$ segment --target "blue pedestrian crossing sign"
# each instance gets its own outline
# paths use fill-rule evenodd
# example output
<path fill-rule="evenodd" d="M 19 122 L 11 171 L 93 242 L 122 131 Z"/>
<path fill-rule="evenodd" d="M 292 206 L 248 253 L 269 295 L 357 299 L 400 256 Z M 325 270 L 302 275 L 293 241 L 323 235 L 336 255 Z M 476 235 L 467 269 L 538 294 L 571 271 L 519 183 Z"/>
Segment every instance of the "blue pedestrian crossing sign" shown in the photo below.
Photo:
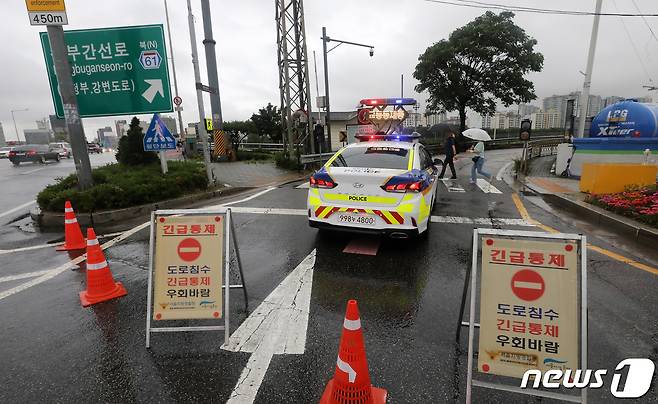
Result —
<path fill-rule="evenodd" d="M 148 129 L 143 139 L 144 151 L 152 151 L 171 150 L 176 149 L 176 140 L 157 113 L 153 115 L 153 117 Z"/>

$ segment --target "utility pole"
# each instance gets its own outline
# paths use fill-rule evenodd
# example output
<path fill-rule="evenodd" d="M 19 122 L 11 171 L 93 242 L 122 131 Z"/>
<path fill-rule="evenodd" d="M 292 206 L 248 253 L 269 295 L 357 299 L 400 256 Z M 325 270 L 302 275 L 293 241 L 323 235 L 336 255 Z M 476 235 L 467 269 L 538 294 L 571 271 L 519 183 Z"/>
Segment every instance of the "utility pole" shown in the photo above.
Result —
<path fill-rule="evenodd" d="M 602 5 L 602 0 L 597 0 L 591 36 L 584 82 L 580 98 L 580 103 L 579 107 L 580 111 L 580 118 L 577 132 L 576 133 L 576 137 L 582 138 L 584 135 L 585 122 L 588 108 L 592 72 L 598 32 L 598 30 Z"/>
<path fill-rule="evenodd" d="M 192 53 L 192 61 L 194 70 L 194 74 L 196 86 L 196 91 L 199 114 L 199 123 L 197 126 L 201 136 L 205 168 L 209 184 L 215 183 L 210 161 L 210 155 L 208 147 L 208 135 L 205 126 L 205 115 L 201 85 L 201 81 L 198 60 L 198 56 L 194 23 L 194 18 L 191 6 L 191 0 L 187 0 L 188 14 L 188 19 Z"/>
<path fill-rule="evenodd" d="M 173 49 L 173 43 L 171 38 L 171 34 L 169 18 L 167 3 L 167 0 L 164 0 L 164 4 L 166 17 L 169 46 L 171 58 L 171 62 L 174 81 L 175 96 L 178 97 L 179 95 L 174 55 L 175 53 Z M 182 141 L 184 148 L 188 148 L 184 138 L 185 137 L 184 126 L 182 118 L 182 110 L 181 106 L 176 106 L 179 124 L 179 135 Z"/>
<path fill-rule="evenodd" d="M 327 150 L 329 153 L 332 149 L 331 139 L 330 108 L 329 86 L 328 71 L 328 67 L 327 56 L 328 58 L 327 44 L 330 39 L 326 34 L 326 27 L 323 27 L 322 30 L 323 48 L 324 70 L 325 92 L 325 125 L 327 129 L 327 141 L 328 143 Z"/>
<path fill-rule="evenodd" d="M 11 113 L 15 131 L 16 133 L 17 141 L 20 142 L 20 138 L 16 122 L 15 117 L 15 112 L 22 112 L 30 110 L 27 108 L 23 108 L 25 109 L 12 110 L 10 111 Z"/>
<path fill-rule="evenodd" d="M 205 38 L 203 42 L 205 49 L 206 61 L 208 76 L 208 85 L 216 91 L 210 92 L 211 110 L 214 130 L 222 128 L 223 121 L 221 107 L 221 102 L 219 89 L 215 47 L 216 42 L 213 38 L 211 13 L 209 0 L 201 0 L 202 14 Z"/>
<path fill-rule="evenodd" d="M 404 96 L 404 76 L 405 75 L 401 74 L 401 88 L 400 97 L 403 98 Z"/>
<path fill-rule="evenodd" d="M 315 53 L 315 49 L 313 52 L 314 64 L 315 81 L 316 91 L 316 96 L 318 97 L 320 96 L 319 91 L 319 84 L 317 70 L 316 51 Z M 318 107 L 317 116 L 317 123 L 321 123 L 320 107 L 319 109 Z"/>
<path fill-rule="evenodd" d="M 64 36 L 64 31 L 62 26 L 58 25 L 47 25 L 47 32 L 51 47 L 53 60 L 64 111 L 65 120 L 69 134 L 78 181 L 79 189 L 84 190 L 90 188 L 93 184 L 90 162 L 88 152 L 86 139 L 79 112 L 77 99 L 75 94 Z"/>

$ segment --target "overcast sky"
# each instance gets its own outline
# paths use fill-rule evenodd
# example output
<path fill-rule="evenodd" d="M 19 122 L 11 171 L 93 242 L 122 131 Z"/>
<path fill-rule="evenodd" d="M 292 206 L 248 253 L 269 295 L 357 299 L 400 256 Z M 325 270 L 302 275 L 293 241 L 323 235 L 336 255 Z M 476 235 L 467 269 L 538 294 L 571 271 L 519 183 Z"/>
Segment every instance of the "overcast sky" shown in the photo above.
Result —
<path fill-rule="evenodd" d="M 313 69 L 313 50 L 317 53 L 321 93 L 323 93 L 321 28 L 326 25 L 330 37 L 375 45 L 375 55 L 371 59 L 366 48 L 342 46 L 329 54 L 331 106 L 334 111 L 353 109 L 358 100 L 367 97 L 399 96 L 401 73 L 405 76 L 404 94 L 418 98 L 424 111 L 426 96 L 414 94 L 415 81 L 412 76 L 419 54 L 433 43 L 445 38 L 455 29 L 469 22 L 487 10 L 431 3 L 420 0 L 331 0 L 305 0 L 306 30 L 310 65 L 312 97 L 316 96 Z M 274 0 L 211 0 L 211 6 L 218 63 L 223 114 L 225 120 L 243 120 L 268 103 L 279 104 Z M 54 113 L 38 32 L 46 28 L 30 26 L 23 0 L 6 0 L 0 5 L 4 21 L 0 26 L 0 117 L 7 140 L 16 139 L 10 110 L 26 108 L 30 111 L 15 113 L 19 130 L 36 127 L 36 120 Z M 601 23 L 593 75 L 592 93 L 600 95 L 646 96 L 648 90 L 641 88 L 658 73 L 658 41 L 641 18 L 624 18 L 626 31 L 620 17 L 603 17 Z M 543 72 L 531 75 L 538 98 L 534 103 L 539 105 L 542 97 L 581 89 L 585 65 L 593 17 L 517 13 L 515 22 L 539 42 L 537 48 L 545 57 Z M 159 23 L 165 23 L 163 0 L 116 0 L 108 1 L 66 0 L 69 24 L 64 29 L 79 29 Z M 183 101 L 185 122 L 198 121 L 186 5 L 186 0 L 168 0 L 180 94 Z M 595 0 L 496 0 L 494 3 L 572 10 L 593 11 Z M 199 0 L 193 0 L 202 78 L 207 83 L 202 41 L 203 31 Z M 127 119 L 131 117 L 84 118 L 87 137 L 93 139 L 97 128 L 112 124 L 115 119 Z M 637 12 L 632 0 L 604 0 L 604 12 Z M 658 0 L 633 0 L 643 13 L 658 13 Z M 647 17 L 648 25 L 658 34 L 658 17 Z M 206 109 L 209 118 L 210 103 L 206 96 Z"/>

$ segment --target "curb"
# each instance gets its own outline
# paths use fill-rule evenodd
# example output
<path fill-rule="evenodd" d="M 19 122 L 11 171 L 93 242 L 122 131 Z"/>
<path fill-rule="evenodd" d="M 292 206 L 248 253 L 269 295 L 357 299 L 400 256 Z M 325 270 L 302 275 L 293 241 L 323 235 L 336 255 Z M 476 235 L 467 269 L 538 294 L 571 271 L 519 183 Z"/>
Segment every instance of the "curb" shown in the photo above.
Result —
<path fill-rule="evenodd" d="M 148 216 L 153 210 L 162 209 L 180 208 L 200 201 L 234 194 L 251 189 L 253 187 L 230 187 L 189 195 L 183 197 L 122 209 L 101 211 L 90 213 L 77 213 L 76 216 L 79 224 L 83 226 L 92 226 L 98 229 L 102 229 L 106 227 L 116 227 L 117 222 L 126 222 L 141 217 Z M 37 208 L 30 211 L 30 215 L 35 225 L 42 229 L 54 229 L 61 230 L 64 225 L 64 213 L 44 212 Z"/>
<path fill-rule="evenodd" d="M 633 237 L 636 241 L 652 245 L 658 242 L 658 230 L 652 228 L 643 224 L 585 202 L 580 201 L 558 194 L 549 193 L 540 188 L 538 189 L 526 183 L 526 187 L 539 195 L 550 204 L 579 215 L 579 217 L 594 224 L 606 225 L 620 232 Z"/>

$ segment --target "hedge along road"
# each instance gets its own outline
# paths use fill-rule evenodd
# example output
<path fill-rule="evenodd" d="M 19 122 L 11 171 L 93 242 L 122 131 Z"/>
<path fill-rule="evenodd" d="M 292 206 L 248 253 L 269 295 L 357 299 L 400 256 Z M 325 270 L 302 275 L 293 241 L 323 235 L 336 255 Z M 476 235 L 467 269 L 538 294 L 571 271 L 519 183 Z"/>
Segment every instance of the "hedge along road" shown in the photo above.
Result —
<path fill-rule="evenodd" d="M 0 212 L 0 225 L 6 224 L 14 219 L 27 213 L 36 205 L 36 196 L 44 187 L 55 182 L 56 177 L 64 177 L 76 172 L 73 159 L 62 159 L 59 163 L 48 161 L 46 165 L 27 163 L 23 163 L 16 168 L 9 160 L 0 161 L 0 199 L 0 205 L 6 208 Z M 91 165 L 95 167 L 116 162 L 114 151 L 100 154 L 90 154 Z"/>

